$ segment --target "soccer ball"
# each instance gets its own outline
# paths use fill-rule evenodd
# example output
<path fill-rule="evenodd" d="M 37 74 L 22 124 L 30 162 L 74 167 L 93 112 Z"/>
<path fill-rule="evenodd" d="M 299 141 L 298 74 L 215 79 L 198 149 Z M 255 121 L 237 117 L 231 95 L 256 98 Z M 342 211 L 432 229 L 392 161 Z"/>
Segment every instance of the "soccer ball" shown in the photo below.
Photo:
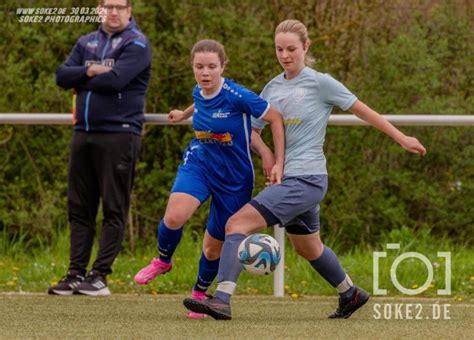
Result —
<path fill-rule="evenodd" d="M 262 275 L 267 275 L 275 270 L 276 267 L 280 261 L 281 257 L 280 246 L 278 242 L 271 236 L 264 234 L 253 234 L 244 239 L 241 243 L 238 250 L 238 257 L 243 266 L 244 269 L 252 274 L 261 276 Z"/>

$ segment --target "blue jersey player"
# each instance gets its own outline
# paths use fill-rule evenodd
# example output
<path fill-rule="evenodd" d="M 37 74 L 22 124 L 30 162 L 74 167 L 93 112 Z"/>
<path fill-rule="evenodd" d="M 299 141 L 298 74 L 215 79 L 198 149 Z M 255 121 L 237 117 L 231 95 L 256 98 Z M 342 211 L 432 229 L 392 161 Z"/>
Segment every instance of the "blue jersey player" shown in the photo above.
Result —
<path fill-rule="evenodd" d="M 212 197 L 208 221 L 203 242 L 203 251 L 199 264 L 199 272 L 197 281 L 193 288 L 192 295 L 193 299 L 205 299 L 207 289 L 217 275 L 220 254 L 225 237 L 225 226 L 228 218 L 250 201 L 254 183 L 254 175 L 250 151 L 252 130 L 251 125 L 251 117 L 264 120 L 270 124 L 274 138 L 275 154 L 275 163 L 269 171 L 269 176 L 272 183 L 280 183 L 283 171 L 284 151 L 284 128 L 280 113 L 271 107 L 268 102 L 244 87 L 228 79 L 222 77 L 226 60 L 224 48 L 221 44 L 213 40 L 202 40 L 195 44 L 191 53 L 192 65 L 197 84 L 193 92 L 194 105 L 183 111 L 173 110 L 169 115 L 169 121 L 178 122 L 193 115 L 193 126 L 195 137 L 183 153 L 183 162 L 179 167 L 164 216 L 158 227 L 158 244 L 159 256 L 153 259 L 150 264 L 137 273 L 134 279 L 137 284 L 147 284 L 158 275 L 168 272 L 172 267 L 172 256 L 181 238 L 184 224 L 208 198 Z M 254 149 L 268 159 L 272 157 L 271 151 L 259 142 Z M 201 318 L 203 314 L 189 313 L 191 318 Z"/>
<path fill-rule="evenodd" d="M 266 85 L 261 95 L 280 111 L 285 121 L 285 133 L 286 141 L 284 175 L 282 183 L 268 187 L 259 194 L 228 220 L 226 227 L 227 232 L 219 267 L 219 280 L 215 297 L 204 301 L 185 299 L 184 303 L 186 307 L 195 312 L 206 313 L 217 319 L 231 319 L 230 299 L 235 289 L 237 280 L 242 267 L 238 260 L 237 251 L 240 243 L 247 235 L 260 231 L 266 226 L 278 224 L 285 227 L 289 238 L 298 254 L 305 258 L 322 277 L 338 291 L 340 297 L 338 309 L 329 318 L 348 318 L 355 311 L 367 302 L 369 296 L 364 290 L 355 286 L 342 267 L 335 253 L 328 247 L 323 244 L 320 238 L 319 204 L 326 192 L 328 179 L 323 147 L 328 119 L 334 106 L 350 111 L 387 134 L 409 152 L 425 154 L 426 150 L 416 138 L 405 135 L 381 116 L 359 100 L 342 84 L 327 74 L 320 73 L 307 66 L 311 61 L 307 53 L 310 44 L 306 28 L 302 23 L 296 20 L 286 20 L 278 25 L 275 34 L 275 41 L 277 58 L 284 71 Z M 255 127 L 261 128 L 264 124 L 256 120 Z"/>

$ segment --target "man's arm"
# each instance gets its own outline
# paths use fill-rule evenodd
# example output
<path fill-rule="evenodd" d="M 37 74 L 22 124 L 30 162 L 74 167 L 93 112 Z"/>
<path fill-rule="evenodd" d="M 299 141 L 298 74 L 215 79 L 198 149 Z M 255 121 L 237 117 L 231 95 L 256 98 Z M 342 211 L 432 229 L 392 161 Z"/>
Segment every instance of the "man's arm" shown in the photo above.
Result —
<path fill-rule="evenodd" d="M 148 42 L 144 43 L 135 41 L 127 45 L 112 69 L 108 72 L 97 74 L 88 80 L 82 87 L 83 89 L 99 92 L 119 92 L 128 85 L 130 81 L 134 78 L 147 67 L 151 64 L 151 50 Z"/>
<path fill-rule="evenodd" d="M 56 72 L 56 81 L 57 85 L 65 89 L 76 88 L 80 86 L 86 82 L 89 78 L 86 73 L 87 73 L 87 67 L 82 64 L 82 49 L 79 40 L 74 47 L 65 63 L 60 66 Z"/>

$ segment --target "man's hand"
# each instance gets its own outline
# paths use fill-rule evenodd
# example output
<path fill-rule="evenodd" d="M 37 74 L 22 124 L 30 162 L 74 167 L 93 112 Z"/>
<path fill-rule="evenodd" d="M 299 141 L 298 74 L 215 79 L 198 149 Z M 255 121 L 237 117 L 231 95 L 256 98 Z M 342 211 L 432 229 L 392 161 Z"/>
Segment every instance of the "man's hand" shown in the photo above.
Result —
<path fill-rule="evenodd" d="M 111 67 L 103 65 L 95 64 L 93 64 L 88 67 L 87 72 L 86 71 L 87 76 L 91 77 L 91 78 L 99 74 L 110 72 L 112 69 Z"/>

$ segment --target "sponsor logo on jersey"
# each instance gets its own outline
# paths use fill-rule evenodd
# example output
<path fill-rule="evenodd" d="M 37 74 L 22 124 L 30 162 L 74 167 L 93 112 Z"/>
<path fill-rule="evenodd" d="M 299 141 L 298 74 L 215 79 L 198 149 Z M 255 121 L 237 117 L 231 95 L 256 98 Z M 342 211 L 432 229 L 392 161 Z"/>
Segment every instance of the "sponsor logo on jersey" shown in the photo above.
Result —
<path fill-rule="evenodd" d="M 298 116 L 292 115 L 294 116 L 284 117 L 284 124 L 287 125 L 297 125 L 302 123 L 304 121 Z"/>
<path fill-rule="evenodd" d="M 195 131 L 195 135 L 198 140 L 202 143 L 218 143 L 223 145 L 227 145 L 229 146 L 233 144 L 231 135 L 229 132 L 223 133 L 216 133 L 205 131 Z"/>
<path fill-rule="evenodd" d="M 216 118 L 220 119 L 224 118 L 228 118 L 228 117 L 230 114 L 230 112 L 221 112 L 220 108 L 218 111 L 213 113 L 212 116 L 212 118 Z"/>

